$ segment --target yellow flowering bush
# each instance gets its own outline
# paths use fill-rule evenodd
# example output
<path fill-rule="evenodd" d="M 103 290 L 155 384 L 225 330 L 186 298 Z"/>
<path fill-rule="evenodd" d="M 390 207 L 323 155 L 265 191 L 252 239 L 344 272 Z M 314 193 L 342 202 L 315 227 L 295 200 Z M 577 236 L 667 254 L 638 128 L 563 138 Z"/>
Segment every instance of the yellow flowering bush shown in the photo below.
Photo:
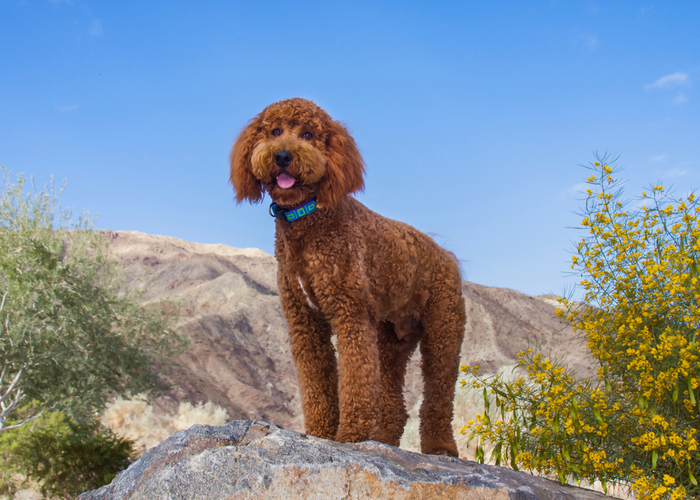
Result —
<path fill-rule="evenodd" d="M 638 200 L 623 200 L 616 172 L 605 157 L 590 166 L 594 173 L 589 178 L 582 225 L 588 234 L 578 243 L 571 267 L 584 278 L 580 283 L 586 293 L 583 306 L 563 297 L 558 313 L 587 339 L 587 346 L 598 365 L 598 381 L 582 379 L 531 349 L 519 353 L 520 376 L 510 383 L 495 377 L 478 377 L 478 368 L 461 367 L 475 376 L 471 385 L 484 391 L 485 411 L 461 431 L 477 438 L 477 460 L 484 461 L 484 444 L 493 448 L 491 459 L 498 465 L 505 461 L 513 468 L 557 476 L 561 482 L 587 480 L 628 485 L 639 499 L 699 498 L 700 454 L 698 450 L 700 419 L 700 347 L 696 338 L 700 320 L 700 207 L 694 195 L 675 200 L 659 185 L 653 187 Z"/>

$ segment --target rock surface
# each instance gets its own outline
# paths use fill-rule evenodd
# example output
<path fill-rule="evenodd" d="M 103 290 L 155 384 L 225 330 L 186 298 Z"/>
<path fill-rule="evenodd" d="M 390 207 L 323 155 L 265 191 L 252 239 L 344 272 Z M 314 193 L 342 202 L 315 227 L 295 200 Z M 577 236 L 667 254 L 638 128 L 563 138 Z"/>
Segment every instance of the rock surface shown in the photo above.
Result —
<path fill-rule="evenodd" d="M 310 437 L 263 422 L 242 420 L 231 422 L 221 427 L 197 426 L 179 432 L 148 452 L 107 486 L 81 495 L 78 500 L 239 499 L 384 499 L 573 500 L 602 500 L 608 497 L 594 491 L 562 485 L 556 482 L 507 469 L 446 457 L 419 454 L 375 442 L 346 444 Z"/>

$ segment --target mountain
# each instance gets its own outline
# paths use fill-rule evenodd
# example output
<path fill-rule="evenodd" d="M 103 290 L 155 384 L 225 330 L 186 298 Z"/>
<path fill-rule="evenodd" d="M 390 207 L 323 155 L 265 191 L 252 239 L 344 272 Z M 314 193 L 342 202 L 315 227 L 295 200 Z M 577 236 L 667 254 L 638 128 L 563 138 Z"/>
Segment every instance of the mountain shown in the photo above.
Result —
<path fill-rule="evenodd" d="M 197 403 L 211 401 L 227 410 L 230 419 L 264 420 L 291 430 L 303 431 L 303 419 L 298 388 L 276 281 L 276 262 L 274 257 L 258 249 L 239 249 L 220 244 L 199 244 L 168 237 L 132 232 L 105 232 L 111 254 L 121 261 L 131 285 L 145 291 L 146 304 L 154 304 L 167 298 L 180 306 L 178 328 L 191 338 L 191 347 L 178 358 L 179 366 L 166 372 L 172 389 L 155 402 L 161 408 L 171 411 L 181 402 Z M 513 290 L 490 287 L 464 282 L 463 291 L 468 319 L 461 355 L 463 364 L 480 365 L 483 373 L 494 373 L 516 363 L 516 354 L 530 345 L 573 366 L 586 376 L 591 376 L 590 358 L 570 327 L 562 324 L 555 311 L 557 304 L 553 296 L 532 297 Z M 412 417 L 416 418 L 421 386 L 419 358 L 416 353 L 408 369 L 405 396 Z"/>

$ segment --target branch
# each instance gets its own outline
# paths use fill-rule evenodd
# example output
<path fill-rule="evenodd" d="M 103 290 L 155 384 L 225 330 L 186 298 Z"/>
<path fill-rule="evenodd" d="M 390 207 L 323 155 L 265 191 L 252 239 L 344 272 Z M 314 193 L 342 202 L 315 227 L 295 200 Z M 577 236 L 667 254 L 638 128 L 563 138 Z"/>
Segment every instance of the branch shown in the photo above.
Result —
<path fill-rule="evenodd" d="M 5 391 L 0 396 L 0 432 L 6 428 L 5 423 L 8 415 L 14 411 L 21 400 L 24 398 L 25 394 L 21 387 L 18 386 L 19 381 L 23 372 L 23 368 L 21 368 L 14 377 Z M 0 375 L 0 392 L 2 389 L 2 381 L 7 371 L 7 363 L 5 363 L 1 374 Z"/>
<path fill-rule="evenodd" d="M 38 413 L 33 413 L 21 419 L 15 424 L 7 426 L 5 424 L 9 415 L 16 410 L 20 402 L 24 399 L 26 395 L 19 383 L 25 368 L 24 365 L 13 378 L 8 387 L 0 397 L 0 433 L 7 430 L 20 427 L 42 416 L 43 413 L 56 407 L 58 402 L 48 408 L 41 409 Z M 5 363 L 0 378 L 0 390 L 2 390 L 2 381 L 7 371 L 7 363 Z"/>
<path fill-rule="evenodd" d="M 59 400 L 49 407 L 44 408 L 21 419 L 17 423 L 5 426 L 8 416 L 16 410 L 20 402 L 25 398 L 26 394 L 19 384 L 21 377 L 27 365 L 23 365 L 19 370 L 10 383 L 4 393 L 0 394 L 0 434 L 4 431 L 20 427 L 40 417 L 47 411 L 53 410 L 60 402 Z M 7 372 L 7 362 L 5 362 L 0 376 L 0 392 L 2 392 L 2 382 Z"/>
<path fill-rule="evenodd" d="M 20 387 L 16 387 L 24 370 L 23 366 L 17 373 L 10 384 L 5 393 L 0 396 L 0 406 L 4 407 L 5 400 L 9 397 L 10 393 L 16 388 L 19 393 L 23 393 Z M 0 374 L 0 391 L 1 389 L 2 380 L 6 372 L 6 363 L 3 369 L 2 374 Z"/>
<path fill-rule="evenodd" d="M 0 415 L 0 434 L 4 431 L 12 429 L 18 428 L 40 417 L 47 411 L 53 410 L 58 404 L 58 402 L 50 407 L 43 409 L 37 413 L 30 416 L 24 418 L 17 423 L 9 426 L 4 426 L 5 418 L 5 414 Z"/>

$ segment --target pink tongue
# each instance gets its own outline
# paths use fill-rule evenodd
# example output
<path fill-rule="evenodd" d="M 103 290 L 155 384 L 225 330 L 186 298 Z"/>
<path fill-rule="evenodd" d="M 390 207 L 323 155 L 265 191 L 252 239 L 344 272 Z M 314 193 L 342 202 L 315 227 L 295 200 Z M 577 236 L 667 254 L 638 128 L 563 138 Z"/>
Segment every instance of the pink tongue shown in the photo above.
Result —
<path fill-rule="evenodd" d="M 295 184 L 296 180 L 292 177 L 285 173 L 281 173 L 277 178 L 277 182 L 278 186 L 284 189 L 287 189 L 291 187 Z"/>

